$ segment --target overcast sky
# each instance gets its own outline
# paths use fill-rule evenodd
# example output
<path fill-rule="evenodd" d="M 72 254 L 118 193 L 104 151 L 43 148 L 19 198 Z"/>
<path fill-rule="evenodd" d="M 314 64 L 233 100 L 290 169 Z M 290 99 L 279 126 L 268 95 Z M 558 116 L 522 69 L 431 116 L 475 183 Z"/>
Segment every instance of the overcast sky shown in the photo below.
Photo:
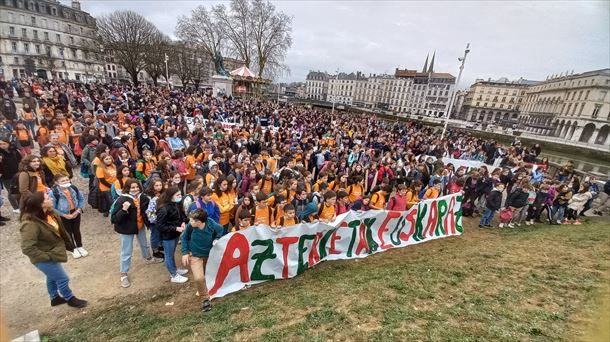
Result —
<path fill-rule="evenodd" d="M 293 44 L 286 57 L 286 62 L 292 72 L 281 81 L 303 81 L 309 70 L 327 71 L 333 73 L 338 69 L 343 72 L 360 71 L 367 73 L 393 73 L 395 68 L 422 69 L 427 53 L 436 52 L 435 71 L 450 73 L 457 77 L 459 66 L 457 59 L 463 54 L 466 43 L 472 44 L 459 87 L 467 87 L 477 78 L 497 78 L 505 76 L 511 79 L 524 78 L 543 81 L 548 75 L 569 71 L 580 72 L 610 67 L 610 1 L 569 1 L 421 1 L 334 1 L 272 1 L 278 9 L 293 17 Z M 178 16 L 187 14 L 199 4 L 210 6 L 218 2 L 186 1 L 167 1 L 82 0 L 82 9 L 97 17 L 117 9 L 130 9 L 142 14 L 162 31 L 172 37 Z"/>

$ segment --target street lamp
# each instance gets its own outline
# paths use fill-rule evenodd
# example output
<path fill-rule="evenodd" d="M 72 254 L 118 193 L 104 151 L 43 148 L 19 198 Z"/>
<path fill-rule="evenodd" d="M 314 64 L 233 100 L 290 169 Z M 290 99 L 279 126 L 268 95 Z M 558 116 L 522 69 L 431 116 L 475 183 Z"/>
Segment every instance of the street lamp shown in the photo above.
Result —
<path fill-rule="evenodd" d="M 468 43 L 464 52 L 464 56 L 458 59 L 461 63 L 459 70 L 458 76 L 456 81 L 456 85 L 453 89 L 450 98 L 449 96 L 450 102 L 449 107 L 446 113 L 445 114 L 445 120 L 443 130 L 441 136 L 441 140 L 443 139 L 447 128 L 448 122 L 455 98 L 454 100 L 454 94 L 455 96 L 456 89 L 459 84 L 467 55 L 470 51 L 469 47 L 469 43 Z"/>
<path fill-rule="evenodd" d="M 333 94 L 332 103 L 332 109 L 331 114 L 334 114 L 335 108 L 336 96 L 337 95 Z M 336 71 L 336 75 L 335 79 L 338 81 L 339 74 L 339 70 L 337 67 Z M 337 84 L 333 85 L 336 86 L 337 86 Z"/>
<path fill-rule="evenodd" d="M 167 86 L 169 90 L 170 88 L 169 76 L 168 67 L 168 62 L 169 58 L 167 54 L 165 52 L 165 60 L 166 76 Z"/>

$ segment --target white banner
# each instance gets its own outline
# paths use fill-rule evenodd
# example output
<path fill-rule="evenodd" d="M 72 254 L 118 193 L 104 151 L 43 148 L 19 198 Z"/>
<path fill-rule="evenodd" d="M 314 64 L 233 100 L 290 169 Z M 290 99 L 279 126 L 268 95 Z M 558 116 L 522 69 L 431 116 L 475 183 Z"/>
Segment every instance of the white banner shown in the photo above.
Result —
<path fill-rule="evenodd" d="M 462 194 L 458 193 L 431 200 L 423 201 L 405 212 L 384 211 L 349 212 L 340 216 L 332 224 L 320 223 L 300 224 L 288 227 L 276 229 L 263 225 L 254 226 L 243 231 L 231 233 L 218 240 L 210 252 L 205 274 L 206 282 L 211 298 L 217 298 L 242 289 L 246 286 L 270 280 L 290 278 L 300 274 L 324 260 L 331 260 L 361 258 L 393 248 L 402 247 L 453 235 L 461 235 L 463 230 L 461 216 Z"/>

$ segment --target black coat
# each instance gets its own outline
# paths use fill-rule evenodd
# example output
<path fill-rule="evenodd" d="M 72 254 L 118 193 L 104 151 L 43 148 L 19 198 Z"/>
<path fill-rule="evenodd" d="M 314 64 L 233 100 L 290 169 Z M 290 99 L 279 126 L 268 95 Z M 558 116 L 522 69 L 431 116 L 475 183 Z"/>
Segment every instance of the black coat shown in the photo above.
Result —
<path fill-rule="evenodd" d="M 488 195 L 486 201 L 486 207 L 492 210 L 498 210 L 501 208 L 502 196 L 502 192 L 498 191 L 491 191 Z"/>
<path fill-rule="evenodd" d="M 520 208 L 523 207 L 527 204 L 528 196 L 529 198 L 529 193 L 522 190 L 522 189 L 518 188 L 509 195 L 506 202 L 508 207 L 509 206 L 516 208 Z"/>
<path fill-rule="evenodd" d="M 0 148 L 1 163 L 0 161 L 0 178 L 5 181 L 10 180 L 17 174 L 18 170 L 18 166 L 22 158 L 21 154 L 11 145 L 7 151 Z"/>
<path fill-rule="evenodd" d="M 111 214 L 111 221 L 114 225 L 115 231 L 120 234 L 131 235 L 138 234 L 137 219 L 137 213 L 135 204 L 132 196 L 123 194 L 117 199 Z M 145 226 L 149 225 L 148 217 L 145 212 L 149 204 L 149 197 L 141 193 L 140 198 L 140 214 L 143 217 Z M 122 207 L 125 201 L 131 202 L 131 205 L 126 212 Z"/>
<path fill-rule="evenodd" d="M 180 236 L 180 232 L 176 231 L 176 228 L 181 226 L 184 223 L 186 223 L 186 216 L 183 212 L 181 205 L 176 203 L 170 203 L 160 208 L 157 209 L 156 225 L 160 233 L 162 240 L 172 240 L 177 238 Z"/>

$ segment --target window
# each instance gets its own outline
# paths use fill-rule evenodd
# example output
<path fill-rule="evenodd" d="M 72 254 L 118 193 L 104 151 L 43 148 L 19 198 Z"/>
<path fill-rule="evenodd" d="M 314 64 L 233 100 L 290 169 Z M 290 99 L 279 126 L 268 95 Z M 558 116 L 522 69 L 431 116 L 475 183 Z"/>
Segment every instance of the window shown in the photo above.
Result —
<path fill-rule="evenodd" d="M 56 34 L 56 42 L 61 42 L 61 38 L 60 34 Z"/>
<path fill-rule="evenodd" d="M 578 116 L 580 116 L 582 113 L 585 105 L 584 101 L 582 104 L 581 102 L 581 106 L 579 110 Z"/>
<path fill-rule="evenodd" d="M 26 53 L 29 53 L 29 45 L 28 43 L 24 43 L 24 48 Z"/>
<path fill-rule="evenodd" d="M 44 38 L 47 42 L 49 39 L 49 33 L 48 32 L 44 32 Z"/>
<path fill-rule="evenodd" d="M 601 110 L 602 106 L 602 104 L 595 104 L 595 106 L 594 110 L 592 114 L 592 118 L 597 118 L 600 110 Z"/>
<path fill-rule="evenodd" d="M 70 38 L 69 36 L 70 44 L 74 44 L 74 37 L 70 36 Z"/>
<path fill-rule="evenodd" d="M 51 10 L 52 15 L 57 15 L 57 9 L 54 7 L 52 7 Z"/>
<path fill-rule="evenodd" d="M 9 27 L 9 34 L 12 36 L 16 35 L 15 34 L 15 27 L 11 27 L 13 26 Z"/>
<path fill-rule="evenodd" d="M 17 52 L 17 44 L 16 42 L 12 42 L 12 52 Z"/>
<path fill-rule="evenodd" d="M 19 58 L 18 57 L 14 57 L 14 64 L 19 64 Z"/>
<path fill-rule="evenodd" d="M 33 30 L 33 33 L 34 39 L 38 40 L 39 36 L 38 38 L 38 32 L 37 30 Z"/>
<path fill-rule="evenodd" d="M 40 45 L 35 45 L 35 50 L 37 54 L 40 54 L 41 52 Z"/>
<path fill-rule="evenodd" d="M 31 19 L 31 23 L 32 25 L 36 25 L 36 17 L 32 16 Z"/>
<path fill-rule="evenodd" d="M 24 28 L 22 28 L 22 37 L 27 38 L 27 30 Z"/>
<path fill-rule="evenodd" d="M 69 23 L 67 26 L 68 28 L 68 32 L 71 33 L 72 29 L 72 27 Z"/>
<path fill-rule="evenodd" d="M 59 49 L 60 55 L 62 57 L 64 57 L 64 49 L 62 48 Z"/>
<path fill-rule="evenodd" d="M 578 95 L 578 100 L 580 101 L 583 94 L 583 91 L 580 91 Z"/>
<path fill-rule="evenodd" d="M 47 21 L 46 19 L 42 19 L 42 25 L 40 25 L 44 28 L 47 28 Z"/>

